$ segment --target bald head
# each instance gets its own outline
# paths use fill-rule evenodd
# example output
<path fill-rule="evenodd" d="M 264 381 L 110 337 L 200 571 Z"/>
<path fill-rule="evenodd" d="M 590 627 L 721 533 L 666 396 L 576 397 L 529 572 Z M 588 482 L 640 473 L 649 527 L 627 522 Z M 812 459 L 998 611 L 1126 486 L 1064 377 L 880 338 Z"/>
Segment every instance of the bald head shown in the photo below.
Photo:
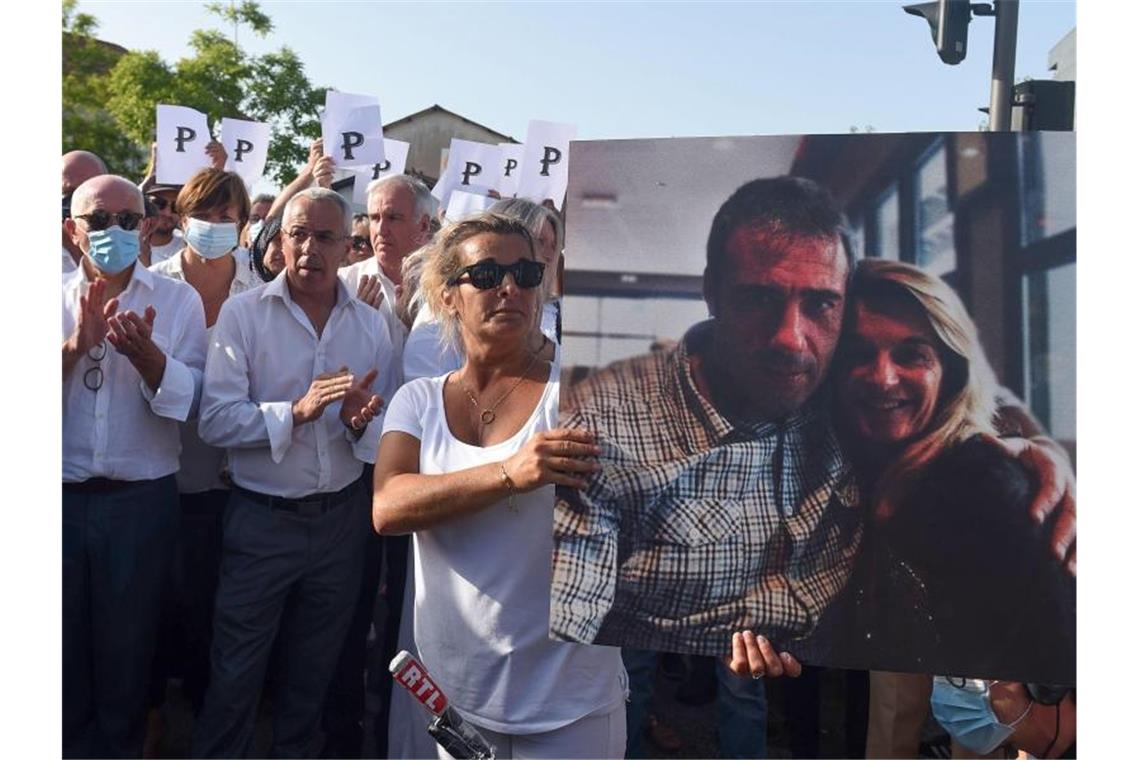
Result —
<path fill-rule="evenodd" d="M 96 176 L 107 174 L 106 164 L 95 154 L 88 151 L 76 150 L 64 154 L 62 162 L 62 194 L 66 195 L 73 192 L 86 181 Z"/>
<path fill-rule="evenodd" d="M 142 193 L 130 180 L 116 175 L 102 174 L 87 180 L 78 186 L 72 198 L 72 216 L 76 217 L 98 209 L 114 213 L 125 211 L 144 212 L 144 205 Z"/>

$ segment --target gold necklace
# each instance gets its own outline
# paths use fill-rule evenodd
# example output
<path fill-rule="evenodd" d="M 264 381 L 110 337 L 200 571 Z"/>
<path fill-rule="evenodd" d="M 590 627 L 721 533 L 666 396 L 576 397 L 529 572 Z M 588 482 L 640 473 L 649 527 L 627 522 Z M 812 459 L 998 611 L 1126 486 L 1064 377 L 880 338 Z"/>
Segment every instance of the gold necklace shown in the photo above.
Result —
<path fill-rule="evenodd" d="M 523 372 L 507 391 L 495 402 L 489 407 L 481 411 L 480 416 L 481 423 L 485 426 L 490 425 L 496 418 L 495 411 L 510 394 L 520 385 L 534 365 L 538 358 L 538 352 L 533 353 L 530 361 Z M 476 408 L 479 409 L 479 403 L 476 396 L 464 382 L 462 387 L 469 399 Z"/>

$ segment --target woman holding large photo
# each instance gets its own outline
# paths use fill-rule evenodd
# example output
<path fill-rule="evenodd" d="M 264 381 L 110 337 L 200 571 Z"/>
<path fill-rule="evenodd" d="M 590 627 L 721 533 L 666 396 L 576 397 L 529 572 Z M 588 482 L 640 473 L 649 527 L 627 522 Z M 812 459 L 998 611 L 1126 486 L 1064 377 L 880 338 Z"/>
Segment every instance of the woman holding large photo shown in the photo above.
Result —
<path fill-rule="evenodd" d="M 462 341 L 464 362 L 459 370 L 440 377 L 415 380 L 403 386 L 390 403 L 376 466 L 373 518 L 379 533 L 414 533 L 415 642 L 422 660 L 453 704 L 495 744 L 501 757 L 617 757 L 625 753 L 624 681 L 619 649 L 552 641 L 548 636 L 553 530 L 554 483 L 581 489 L 599 451 L 588 432 L 558 429 L 558 370 L 554 345 L 537 333 L 544 265 L 536 260 L 532 237 L 522 223 L 488 212 L 454 224 L 440 233 L 420 283 L 428 306 L 442 321 L 444 338 Z"/>

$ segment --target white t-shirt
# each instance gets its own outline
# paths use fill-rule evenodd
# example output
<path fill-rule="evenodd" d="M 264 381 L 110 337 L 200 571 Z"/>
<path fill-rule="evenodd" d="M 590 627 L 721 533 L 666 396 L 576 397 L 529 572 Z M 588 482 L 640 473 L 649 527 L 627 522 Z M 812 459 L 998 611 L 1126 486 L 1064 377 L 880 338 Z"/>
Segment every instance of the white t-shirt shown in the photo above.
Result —
<path fill-rule="evenodd" d="M 182 448 L 179 468 L 176 477 L 180 495 L 227 488 L 221 479 L 221 472 L 227 468 L 225 449 L 206 445 L 198 435 L 198 420 L 196 414 L 180 425 Z M 232 280 L 228 295 L 233 296 L 262 285 L 261 279 L 250 267 L 248 250 L 238 247 L 233 253 L 235 264 L 235 274 Z M 175 255 L 157 262 L 150 267 L 151 272 L 185 282 L 182 255 Z M 206 329 L 207 347 L 212 337 L 214 326 L 210 325 Z"/>
<path fill-rule="evenodd" d="M 151 245 L 151 266 L 170 258 L 175 254 L 180 252 L 185 245 L 185 241 L 182 239 L 180 231 L 176 229 L 173 233 L 171 241 L 163 245 Z"/>
<path fill-rule="evenodd" d="M 548 637 L 552 568 L 554 487 L 548 486 L 515 497 L 515 512 L 506 499 L 477 512 L 414 534 L 415 608 L 415 641 L 424 664 L 457 709 L 476 725 L 509 734 L 530 734 L 555 730 L 586 716 L 616 709 L 624 699 L 626 683 L 619 649 L 554 641 Z M 385 416 L 384 433 L 400 431 L 420 439 L 420 473 L 429 474 L 452 472 L 507 459 L 536 433 L 557 427 L 559 388 L 557 362 L 545 391 L 531 417 L 511 439 L 488 447 L 473 446 L 454 438 L 447 424 L 442 395 L 445 376 L 419 379 L 405 384 L 394 396 Z"/>
<path fill-rule="evenodd" d="M 442 338 L 442 325 L 425 303 L 420 309 L 405 342 L 403 354 L 403 369 L 406 382 L 422 377 L 434 377 L 459 369 L 463 362 L 463 354 L 461 350 L 444 342 Z"/>

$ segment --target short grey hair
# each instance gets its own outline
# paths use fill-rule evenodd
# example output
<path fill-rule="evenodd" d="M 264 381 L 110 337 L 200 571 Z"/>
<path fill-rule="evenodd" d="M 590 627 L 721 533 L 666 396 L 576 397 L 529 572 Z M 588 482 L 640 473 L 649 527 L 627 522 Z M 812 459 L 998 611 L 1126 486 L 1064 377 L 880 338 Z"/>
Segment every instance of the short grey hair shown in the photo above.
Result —
<path fill-rule="evenodd" d="M 299 199 L 306 199 L 312 202 L 330 202 L 337 206 L 341 214 L 343 231 L 345 235 L 351 234 L 353 211 L 348 201 L 340 194 L 329 189 L 318 187 L 311 187 L 300 191 L 287 202 L 283 211 L 282 220 L 290 218 L 290 210 Z"/>
<path fill-rule="evenodd" d="M 395 174 L 374 181 L 367 187 L 367 196 L 369 200 L 374 193 L 391 184 L 399 185 L 412 194 L 414 199 L 414 207 L 417 223 L 425 216 L 432 217 L 435 206 L 435 200 L 425 183 L 415 177 L 405 174 Z"/>
<path fill-rule="evenodd" d="M 266 193 L 260 193 L 251 199 L 251 206 L 260 203 L 269 203 L 271 206 L 276 199 L 274 195 Z"/>
<path fill-rule="evenodd" d="M 550 222 L 555 235 L 555 252 L 561 254 L 564 246 L 564 227 L 560 215 L 546 206 L 521 198 L 505 198 L 496 201 L 488 210 L 522 221 L 528 228 L 533 238 L 537 241 L 541 236 L 544 222 Z"/>

